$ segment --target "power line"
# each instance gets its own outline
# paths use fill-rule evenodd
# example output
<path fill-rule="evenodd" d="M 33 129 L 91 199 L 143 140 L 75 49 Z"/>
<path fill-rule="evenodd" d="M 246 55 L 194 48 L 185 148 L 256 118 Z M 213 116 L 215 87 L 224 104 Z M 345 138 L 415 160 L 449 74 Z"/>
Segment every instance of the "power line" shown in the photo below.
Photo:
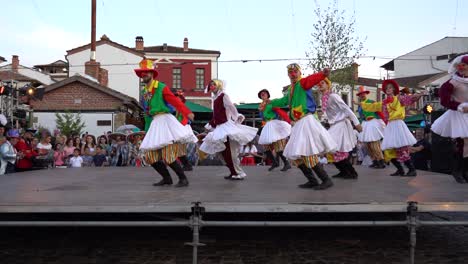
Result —
<path fill-rule="evenodd" d="M 292 61 L 307 61 L 316 59 L 314 58 L 266 58 L 264 59 L 241 59 L 223 60 L 213 61 L 210 63 L 243 63 L 256 62 L 260 63 L 265 62 Z M 396 58 L 381 56 L 363 56 L 356 59 L 380 59 L 387 60 L 410 61 L 434 61 L 430 58 Z M 101 66 L 136 66 L 140 63 L 118 63 L 102 64 L 101 62 Z M 157 65 L 171 64 L 169 65 L 199 64 L 199 61 L 183 61 L 185 62 L 162 63 Z M 80 64 L 78 65 L 70 65 L 67 67 L 84 67 L 84 64 Z M 343 58 L 353 58 L 351 57 L 340 57 Z"/>

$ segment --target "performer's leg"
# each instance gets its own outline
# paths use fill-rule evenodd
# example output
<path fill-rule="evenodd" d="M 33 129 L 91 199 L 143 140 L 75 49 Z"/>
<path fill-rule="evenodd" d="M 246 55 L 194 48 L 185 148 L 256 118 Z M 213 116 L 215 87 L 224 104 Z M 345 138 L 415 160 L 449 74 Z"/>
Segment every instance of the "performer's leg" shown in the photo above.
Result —
<path fill-rule="evenodd" d="M 380 141 L 373 141 L 375 142 L 370 142 L 366 143 L 366 146 L 372 159 L 373 159 L 373 164 L 375 160 L 375 163 L 374 168 L 385 168 L 384 159 L 384 158 L 380 145 Z"/>
<path fill-rule="evenodd" d="M 277 151 L 277 155 L 280 157 L 284 164 L 283 169 L 282 167 L 281 171 L 286 171 L 292 168 L 291 167 L 291 166 L 287 158 L 283 155 L 283 151 L 279 151 L 278 153 Z"/>
<path fill-rule="evenodd" d="M 169 167 L 175 172 L 179 179 L 178 183 L 174 186 L 177 187 L 184 187 L 189 185 L 189 183 L 183 169 L 177 161 L 175 161 L 171 163 L 170 162 Z"/>
<path fill-rule="evenodd" d="M 348 160 L 349 153 L 345 152 L 336 152 L 334 153 L 333 154 L 333 158 L 335 167 L 339 170 L 339 173 L 335 175 L 331 176 L 334 178 L 349 178 L 352 176 L 347 174 L 349 173 L 347 170 L 346 163 L 345 165 L 347 158 Z"/>
<path fill-rule="evenodd" d="M 333 183 L 331 179 L 328 175 L 326 171 L 324 169 L 322 164 L 318 163 L 312 168 L 312 169 L 318 177 L 318 178 L 323 182 L 314 188 L 316 190 L 322 190 L 327 189 L 333 186 Z"/>
<path fill-rule="evenodd" d="M 313 188 L 319 185 L 319 184 L 315 177 L 314 176 L 312 169 L 306 166 L 306 165 L 302 160 L 298 160 L 300 161 L 297 161 L 298 165 L 298 167 L 302 172 L 307 179 L 308 180 L 306 183 L 298 185 L 298 187 L 303 188 Z"/>
<path fill-rule="evenodd" d="M 224 178 L 227 179 L 231 179 L 232 177 L 237 175 L 237 173 L 234 167 L 231 154 L 231 149 L 229 139 L 229 137 L 225 143 L 225 150 L 221 153 L 224 160 L 230 172 L 230 175 Z"/>
<path fill-rule="evenodd" d="M 172 185 L 173 183 L 172 179 L 168 170 L 166 166 L 162 160 L 160 160 L 160 161 L 152 163 L 151 165 L 163 178 L 160 182 L 154 183 L 153 186 L 159 186 L 168 185 Z"/>
<path fill-rule="evenodd" d="M 267 170 L 270 171 L 271 171 L 278 167 L 279 167 L 279 165 L 276 158 L 271 150 L 270 149 L 265 152 L 265 153 L 268 159 L 272 161 L 272 163 L 269 169 Z"/>
<path fill-rule="evenodd" d="M 398 158 L 397 158 L 399 162 L 403 162 L 407 167 L 410 170 L 403 176 L 415 176 L 417 175 L 415 167 L 411 159 L 409 151 L 409 146 L 405 146 L 405 147 L 398 148 L 397 151 Z"/>
<path fill-rule="evenodd" d="M 238 177 L 233 177 L 233 179 L 242 179 L 247 176 L 243 169 L 242 169 L 239 158 L 240 147 L 241 147 L 239 143 L 231 140 L 230 143 L 231 158 L 233 163 L 234 168 L 237 173 Z"/>
<path fill-rule="evenodd" d="M 397 168 L 397 171 L 389 175 L 392 176 L 403 176 L 404 174 L 405 173 L 403 168 L 400 162 L 395 158 L 394 158 L 390 160 L 393 165 Z"/>

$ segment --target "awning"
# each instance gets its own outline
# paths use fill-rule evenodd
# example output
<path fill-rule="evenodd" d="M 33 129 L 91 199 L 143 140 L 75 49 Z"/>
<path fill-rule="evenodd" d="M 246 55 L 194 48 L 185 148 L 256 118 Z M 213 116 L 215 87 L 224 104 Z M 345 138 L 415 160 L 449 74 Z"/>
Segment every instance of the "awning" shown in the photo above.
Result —
<path fill-rule="evenodd" d="M 211 109 L 204 106 L 190 101 L 186 101 L 185 104 L 192 112 L 197 113 L 211 113 L 212 111 Z"/>

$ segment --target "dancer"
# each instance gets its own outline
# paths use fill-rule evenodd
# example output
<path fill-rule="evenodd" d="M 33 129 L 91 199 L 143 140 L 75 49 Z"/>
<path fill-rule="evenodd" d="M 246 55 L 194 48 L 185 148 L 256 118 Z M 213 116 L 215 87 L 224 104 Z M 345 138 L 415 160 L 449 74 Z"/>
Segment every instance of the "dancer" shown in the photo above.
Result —
<path fill-rule="evenodd" d="M 189 142 L 180 142 L 178 148 L 178 157 L 183 166 L 184 171 L 192 171 L 193 169 L 192 165 L 189 161 L 187 157 L 187 152 L 188 144 L 191 143 L 196 144 L 198 141 L 198 139 L 193 132 L 193 131 L 190 125 L 190 121 L 185 118 L 183 114 L 175 109 L 173 110 L 177 111 L 175 113 L 176 118 L 183 124 L 185 124 L 184 126 L 188 133 L 192 133 L 193 136 L 189 139 Z M 178 91 L 174 94 L 181 100 L 181 102 L 185 104 L 186 100 L 184 95 L 182 91 Z"/>
<path fill-rule="evenodd" d="M 455 163 L 453 167 L 452 174 L 458 183 L 468 183 L 468 55 L 461 55 L 454 59 L 448 71 L 452 78 L 444 83 L 439 91 L 441 105 L 449 109 L 434 122 L 431 129 L 435 133 L 443 137 L 449 137 L 457 140 L 457 149 L 455 155 Z"/>
<path fill-rule="evenodd" d="M 241 146 L 246 144 L 254 139 L 257 133 L 257 129 L 240 124 L 245 120 L 243 115 L 238 114 L 236 107 L 234 106 L 229 97 L 224 91 L 224 85 L 222 81 L 215 79 L 210 81 L 206 90 L 214 94 L 213 109 L 213 115 L 212 119 L 205 127 L 209 132 L 203 140 L 200 150 L 209 154 L 221 153 L 224 160 L 231 174 L 224 179 L 233 180 L 242 180 L 247 176 L 241 167 L 238 155 Z"/>
<path fill-rule="evenodd" d="M 349 160 L 349 152 L 353 150 L 357 143 L 357 138 L 350 120 L 352 121 L 355 126 L 357 131 L 363 131 L 357 117 L 339 95 L 331 91 L 332 86 L 331 82 L 327 77 L 325 79 L 319 82 L 319 90 L 322 95 L 322 110 L 326 114 L 330 127 L 328 131 L 337 144 L 337 151 L 333 153 L 334 164 L 339 171 L 337 175 L 331 176 L 336 178 L 355 179 L 359 176 Z"/>
<path fill-rule="evenodd" d="M 385 127 L 385 123 L 383 120 L 384 116 L 382 112 L 378 111 L 377 112 L 365 111 L 362 108 L 359 103 L 358 111 L 360 115 L 362 122 L 362 131 L 359 135 L 359 140 L 364 143 L 370 156 L 372 160 L 372 164 L 368 167 L 381 169 L 385 167 L 384 156 L 381 147 L 381 140 L 382 140 Z M 357 95 L 359 98 L 360 102 L 369 103 L 374 103 L 374 101 L 367 98 L 367 94 L 371 93 L 362 86 L 360 86 Z"/>
<path fill-rule="evenodd" d="M 154 183 L 153 186 L 171 185 L 173 182 L 168 170 L 166 164 L 175 172 L 180 181 L 174 186 L 179 187 L 189 186 L 189 183 L 182 168 L 176 160 L 178 152 L 178 142 L 186 142 L 193 136 L 193 132 L 191 133 L 171 114 L 171 110 L 168 106 L 168 103 L 175 108 L 185 117 L 185 120 L 194 120 L 194 115 L 169 89 L 165 84 L 156 80 L 158 73 L 154 67 L 152 60 L 144 59 L 140 64 L 140 68 L 135 70 L 136 75 L 141 78 L 145 85 L 143 89 L 143 102 L 146 106 L 148 116 L 152 116 L 152 120 L 145 137 L 142 142 L 140 148 L 144 153 L 147 161 L 163 178 L 160 182 Z"/>
<path fill-rule="evenodd" d="M 301 69 L 298 64 L 294 63 L 287 66 L 287 71 L 290 82 L 287 92 L 283 98 L 271 100 L 271 107 L 282 107 L 289 106 L 290 111 L 289 115 L 293 125 L 290 137 L 283 152 L 284 156 L 294 161 L 297 166 L 309 181 L 298 186 L 302 188 L 312 188 L 318 190 L 322 190 L 331 187 L 333 183 L 328 175 L 319 162 L 319 154 L 335 151 L 337 147 L 335 143 L 328 132 L 313 115 L 316 110 L 316 105 L 311 88 L 327 77 L 329 73 L 328 69 L 318 73 L 313 74 L 305 78 L 301 78 Z M 313 174 L 314 171 L 322 182 L 319 184 Z"/>
<path fill-rule="evenodd" d="M 376 112 L 380 111 L 384 113 L 385 117 L 389 122 L 384 131 L 384 137 L 382 143 L 382 150 L 396 149 L 397 158 L 392 158 L 391 161 L 398 170 L 390 176 L 408 176 L 412 177 L 417 175 L 415 168 L 410 157 L 409 148 L 417 142 L 415 138 L 409 130 L 407 126 L 404 122 L 405 114 L 405 106 L 408 106 L 420 99 L 423 94 L 401 95 L 399 90 L 399 86 L 395 80 L 385 80 L 382 85 L 382 88 L 387 97 L 386 99 L 380 102 L 366 103 L 368 102 L 361 102 L 362 111 L 372 112 Z M 406 174 L 401 164 L 402 162 L 407 166 L 409 170 Z"/>
<path fill-rule="evenodd" d="M 286 112 L 279 108 L 272 108 L 271 104 L 269 104 L 270 93 L 267 89 L 263 89 L 258 94 L 258 96 L 262 101 L 259 106 L 260 115 L 265 123 L 261 132 L 258 143 L 264 145 L 267 157 L 272 161 L 272 166 L 267 170 L 271 171 L 279 166 L 279 157 L 283 160 L 284 165 L 281 171 L 286 171 L 291 168 L 289 161 L 283 154 L 284 149 L 291 131 L 290 120 Z M 280 117 L 288 122 L 279 120 Z M 273 153 L 274 152 L 276 153 L 276 158 Z"/>

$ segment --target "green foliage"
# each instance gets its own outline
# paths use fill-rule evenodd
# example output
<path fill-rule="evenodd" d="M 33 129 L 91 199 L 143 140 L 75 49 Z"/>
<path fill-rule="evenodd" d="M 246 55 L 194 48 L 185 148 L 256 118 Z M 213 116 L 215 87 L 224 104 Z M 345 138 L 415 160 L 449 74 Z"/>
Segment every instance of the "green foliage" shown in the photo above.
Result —
<path fill-rule="evenodd" d="M 68 112 L 61 114 L 59 113 L 55 113 L 56 119 L 56 123 L 57 127 L 62 135 L 67 135 L 65 136 L 69 137 L 74 134 L 76 134 L 81 135 L 85 126 L 84 121 L 82 121 L 82 118 L 80 113 L 73 113 Z"/>
<path fill-rule="evenodd" d="M 354 15 L 347 21 L 345 17 L 345 11 L 338 8 L 337 4 L 337 0 L 335 0 L 329 4 L 328 9 L 322 10 L 316 0 L 315 2 L 317 7 L 314 11 L 317 20 L 313 25 L 313 32 L 311 33 L 310 50 L 306 52 L 306 56 L 309 60 L 306 67 L 315 71 L 320 71 L 325 68 L 329 68 L 332 72 L 330 78 L 334 84 L 338 85 L 333 88 L 339 92 L 347 87 L 354 87 L 355 81 L 353 77 L 354 73 L 352 65 L 359 57 L 363 55 L 364 49 L 363 42 L 355 34 L 355 19 Z"/>

